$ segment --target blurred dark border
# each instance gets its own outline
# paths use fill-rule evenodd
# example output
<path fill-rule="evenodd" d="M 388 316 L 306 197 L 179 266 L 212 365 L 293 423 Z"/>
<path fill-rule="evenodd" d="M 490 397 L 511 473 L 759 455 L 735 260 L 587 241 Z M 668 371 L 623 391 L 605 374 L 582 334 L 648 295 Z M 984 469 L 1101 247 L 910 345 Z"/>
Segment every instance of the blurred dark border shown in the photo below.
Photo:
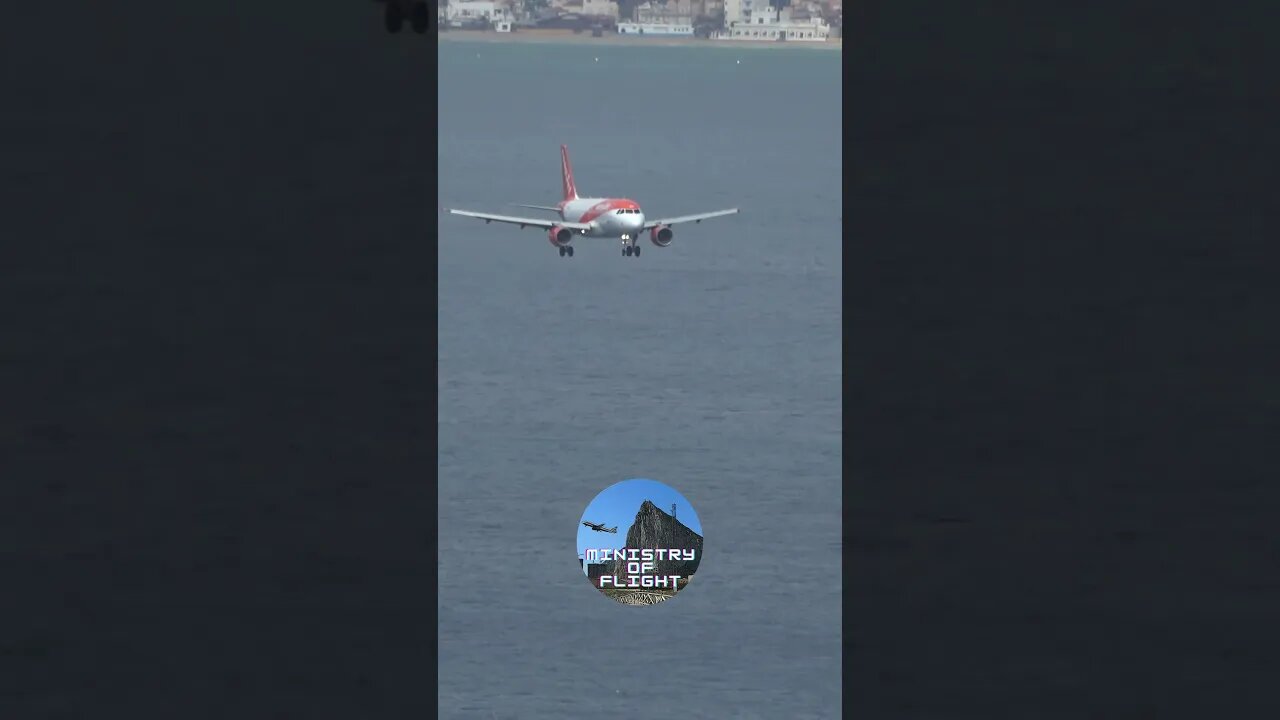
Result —
<path fill-rule="evenodd" d="M 1273 220 L 1277 102 L 1268 74 L 1276 57 L 1262 29 L 1277 25 L 1275 5 L 1106 4 L 1055 9 L 992 2 L 854 5 L 845 40 L 845 539 L 845 716 L 865 718 L 1070 717 L 1274 716 L 1278 604 L 1274 430 L 1280 396 L 1275 335 Z"/>
<path fill-rule="evenodd" d="M 387 33 L 376 3 L 14 3 L 3 12 L 5 58 L 3 260 L 0 265 L 0 503 L 6 613 L 0 682 L 5 717 L 393 717 L 434 713 L 436 475 L 436 34 Z"/>

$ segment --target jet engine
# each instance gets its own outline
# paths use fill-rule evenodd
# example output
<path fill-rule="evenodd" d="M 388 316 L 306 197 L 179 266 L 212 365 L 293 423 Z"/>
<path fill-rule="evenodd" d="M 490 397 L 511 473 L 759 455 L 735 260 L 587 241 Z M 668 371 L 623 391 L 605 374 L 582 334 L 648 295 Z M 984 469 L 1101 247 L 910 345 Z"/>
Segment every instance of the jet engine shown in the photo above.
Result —
<path fill-rule="evenodd" d="M 661 225 L 654 227 L 650 230 L 651 240 L 654 245 L 660 247 L 666 247 L 670 245 L 673 239 L 673 232 L 669 226 Z"/>
<path fill-rule="evenodd" d="M 552 226 L 548 232 L 549 240 L 553 246 L 560 247 L 568 245 L 572 241 L 573 232 L 569 229 L 558 226 Z"/>

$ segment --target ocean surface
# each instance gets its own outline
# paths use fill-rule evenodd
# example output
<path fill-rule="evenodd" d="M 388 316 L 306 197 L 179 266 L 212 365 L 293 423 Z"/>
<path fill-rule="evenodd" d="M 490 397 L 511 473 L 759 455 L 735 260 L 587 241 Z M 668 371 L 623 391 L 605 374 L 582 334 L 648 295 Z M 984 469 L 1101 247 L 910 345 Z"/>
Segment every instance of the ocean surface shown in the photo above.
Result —
<path fill-rule="evenodd" d="M 553 204 L 560 199 L 559 144 L 569 145 L 580 195 L 632 197 L 651 218 L 738 206 L 742 214 L 677 228 L 669 248 L 646 245 L 640 258 L 622 257 L 618 241 L 580 239 L 574 258 L 561 258 L 543 233 L 442 214 L 439 220 L 439 711 L 442 718 L 684 717 L 689 718 L 837 718 L 841 711 L 841 54 L 809 51 L 448 42 L 439 47 L 439 206 L 542 217 L 509 203 Z M 693 585 L 674 600 L 652 607 L 622 607 L 590 587 L 576 561 L 576 526 L 586 505 L 606 486 L 636 476 L 666 482 L 688 498 L 704 524 L 706 556 Z"/>

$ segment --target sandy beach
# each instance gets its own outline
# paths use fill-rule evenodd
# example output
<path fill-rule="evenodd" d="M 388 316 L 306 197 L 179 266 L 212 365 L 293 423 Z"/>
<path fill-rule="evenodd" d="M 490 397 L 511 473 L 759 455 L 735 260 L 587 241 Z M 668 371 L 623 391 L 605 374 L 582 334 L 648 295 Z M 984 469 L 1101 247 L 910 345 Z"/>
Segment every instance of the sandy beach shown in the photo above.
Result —
<path fill-rule="evenodd" d="M 438 33 L 441 42 L 456 41 L 514 43 L 573 43 L 607 45 L 623 45 L 653 47 L 686 47 L 690 46 L 740 49 L 790 49 L 797 48 L 832 51 L 842 50 L 842 39 L 836 38 L 821 42 L 792 42 L 736 40 L 717 40 L 689 37 L 646 37 L 608 33 L 594 38 L 589 32 L 575 33 L 571 30 L 552 29 L 536 30 L 523 29 L 510 33 L 499 33 L 491 31 L 461 30 L 450 30 Z"/>

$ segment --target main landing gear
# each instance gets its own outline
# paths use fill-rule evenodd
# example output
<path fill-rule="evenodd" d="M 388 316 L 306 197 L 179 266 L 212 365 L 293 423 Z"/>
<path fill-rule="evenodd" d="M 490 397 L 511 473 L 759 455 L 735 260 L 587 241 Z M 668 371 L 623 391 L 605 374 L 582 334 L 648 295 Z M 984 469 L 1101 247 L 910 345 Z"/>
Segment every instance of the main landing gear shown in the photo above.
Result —
<path fill-rule="evenodd" d="M 561 258 L 566 256 L 571 257 L 574 255 L 574 248 L 571 246 L 561 246 L 558 248 Z"/>
<path fill-rule="evenodd" d="M 623 256 L 632 256 L 637 257 L 640 255 L 641 247 L 636 243 L 636 239 L 626 236 L 622 236 L 622 252 Z"/>

